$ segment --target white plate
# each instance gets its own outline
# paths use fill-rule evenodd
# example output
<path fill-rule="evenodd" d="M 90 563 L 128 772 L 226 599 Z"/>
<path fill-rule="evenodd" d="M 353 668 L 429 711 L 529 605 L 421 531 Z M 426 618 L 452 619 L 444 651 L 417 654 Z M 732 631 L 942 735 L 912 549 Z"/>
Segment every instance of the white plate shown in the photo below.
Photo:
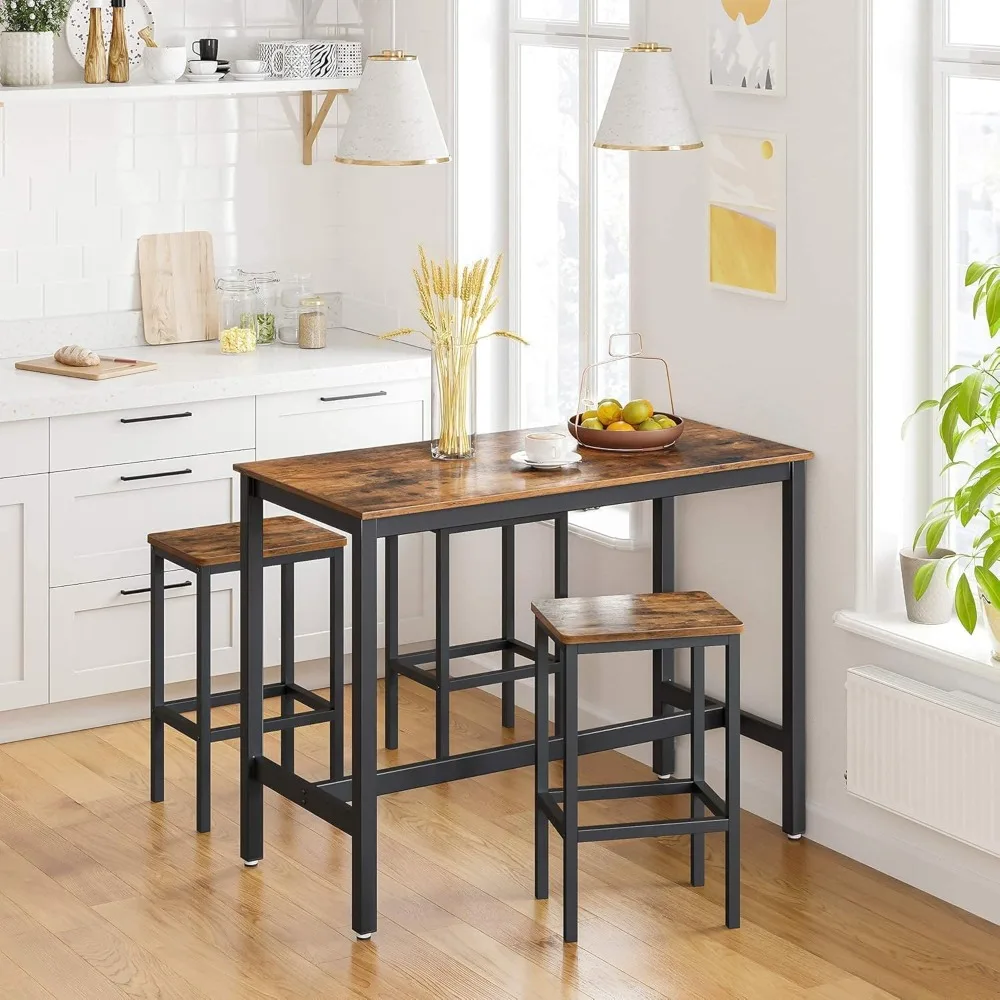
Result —
<path fill-rule="evenodd" d="M 554 462 L 539 463 L 530 461 L 525 451 L 519 451 L 510 456 L 511 460 L 520 464 L 533 468 L 547 470 L 566 468 L 570 467 L 582 461 L 582 456 L 577 452 L 573 452 L 567 455 L 564 459 Z"/>
<path fill-rule="evenodd" d="M 90 0 L 73 0 L 66 20 L 65 37 L 70 51 L 77 64 L 83 69 L 85 63 L 87 42 L 89 34 Z M 125 21 L 127 45 L 130 64 L 134 66 L 141 65 L 145 43 L 137 33 L 145 27 L 154 27 L 153 15 L 146 0 L 129 0 L 125 10 Z M 112 23 L 112 11 L 109 4 L 103 11 L 103 25 L 106 44 L 110 42 Z"/>
<path fill-rule="evenodd" d="M 188 72 L 184 74 L 183 79 L 195 83 L 214 83 L 221 82 L 228 74 L 224 73 L 206 74 L 193 74 Z"/>
<path fill-rule="evenodd" d="M 271 76 L 267 73 L 244 74 L 233 71 L 228 74 L 230 79 L 241 82 L 260 82 L 270 80 Z"/>

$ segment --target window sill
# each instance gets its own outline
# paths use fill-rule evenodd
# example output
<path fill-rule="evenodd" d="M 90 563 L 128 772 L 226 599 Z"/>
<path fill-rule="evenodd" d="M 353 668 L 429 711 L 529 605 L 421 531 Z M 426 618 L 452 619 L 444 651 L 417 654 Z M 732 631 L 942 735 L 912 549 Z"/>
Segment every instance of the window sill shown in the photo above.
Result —
<path fill-rule="evenodd" d="M 640 551 L 650 548 L 649 543 L 640 538 L 617 537 L 602 531 L 595 527 L 589 527 L 584 524 L 576 523 L 571 519 L 569 526 L 569 534 L 584 538 L 600 546 L 614 550 L 623 551 Z M 545 521 L 540 523 L 550 528 L 554 526 L 554 521 Z"/>
<path fill-rule="evenodd" d="M 833 616 L 835 626 L 849 632 L 983 678 L 1000 683 L 1000 664 L 992 660 L 990 640 L 984 629 L 980 627 L 971 637 L 956 620 L 944 625 L 932 626 L 910 623 L 903 612 L 870 615 L 852 611 L 839 611 Z"/>

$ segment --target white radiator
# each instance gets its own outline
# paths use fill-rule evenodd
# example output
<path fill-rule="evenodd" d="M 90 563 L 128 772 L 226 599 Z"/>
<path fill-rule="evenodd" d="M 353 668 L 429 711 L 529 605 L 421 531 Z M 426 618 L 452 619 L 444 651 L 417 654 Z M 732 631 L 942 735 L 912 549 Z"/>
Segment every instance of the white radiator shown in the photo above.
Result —
<path fill-rule="evenodd" d="M 881 807 L 1000 857 L 1000 704 L 959 692 L 947 692 L 881 668 L 868 666 L 847 670 L 847 790 Z"/>

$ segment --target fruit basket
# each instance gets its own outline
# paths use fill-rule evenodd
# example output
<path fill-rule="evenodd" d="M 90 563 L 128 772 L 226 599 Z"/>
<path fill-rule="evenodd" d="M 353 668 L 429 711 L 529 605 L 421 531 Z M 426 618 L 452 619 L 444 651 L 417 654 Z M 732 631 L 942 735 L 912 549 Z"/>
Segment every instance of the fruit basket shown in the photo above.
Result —
<path fill-rule="evenodd" d="M 676 414 L 669 368 L 664 358 L 647 356 L 644 352 L 641 335 L 635 334 L 616 334 L 610 338 L 608 359 L 587 366 L 582 374 L 577 413 L 568 419 L 569 433 L 584 447 L 597 450 L 621 452 L 646 452 L 663 450 L 672 447 L 683 434 L 685 427 L 683 419 Z M 596 402 L 583 398 L 592 371 L 600 367 L 622 361 L 649 361 L 663 365 L 670 404 L 669 411 L 658 410 L 650 400 L 640 399 L 630 401 L 623 406 L 618 400 L 606 399 Z M 617 354 L 614 348 L 615 340 L 622 337 L 638 340 L 637 349 Z"/>

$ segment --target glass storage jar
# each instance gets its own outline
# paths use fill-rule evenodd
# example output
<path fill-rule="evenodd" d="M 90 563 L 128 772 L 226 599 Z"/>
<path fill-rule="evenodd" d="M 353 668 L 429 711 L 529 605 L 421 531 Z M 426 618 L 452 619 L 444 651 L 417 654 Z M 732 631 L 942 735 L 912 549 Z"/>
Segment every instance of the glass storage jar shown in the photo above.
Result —
<path fill-rule="evenodd" d="M 244 318 L 248 322 L 241 322 L 241 326 L 254 326 L 258 345 L 267 345 L 275 343 L 277 334 L 277 321 L 280 279 L 276 271 L 250 272 L 239 269 L 239 276 L 255 283 L 257 290 L 257 300 L 251 312 Z"/>
<path fill-rule="evenodd" d="M 319 296 L 306 296 L 301 301 L 298 313 L 298 344 L 301 349 L 321 349 L 326 347 L 327 341 L 328 308 L 324 299 Z"/>
<path fill-rule="evenodd" d="M 280 344 L 297 347 L 299 343 L 298 334 L 298 320 L 300 305 L 303 298 L 313 294 L 311 279 L 311 275 L 305 274 L 294 274 L 287 276 L 282 285 L 280 296 L 282 311 L 279 322 L 277 339 Z"/>
<path fill-rule="evenodd" d="M 238 275 L 218 279 L 216 285 L 219 294 L 220 346 L 222 352 L 228 354 L 242 354 L 254 351 L 257 345 L 257 334 L 256 325 L 253 319 L 258 302 L 258 291 L 256 283 L 251 279 Z"/>

